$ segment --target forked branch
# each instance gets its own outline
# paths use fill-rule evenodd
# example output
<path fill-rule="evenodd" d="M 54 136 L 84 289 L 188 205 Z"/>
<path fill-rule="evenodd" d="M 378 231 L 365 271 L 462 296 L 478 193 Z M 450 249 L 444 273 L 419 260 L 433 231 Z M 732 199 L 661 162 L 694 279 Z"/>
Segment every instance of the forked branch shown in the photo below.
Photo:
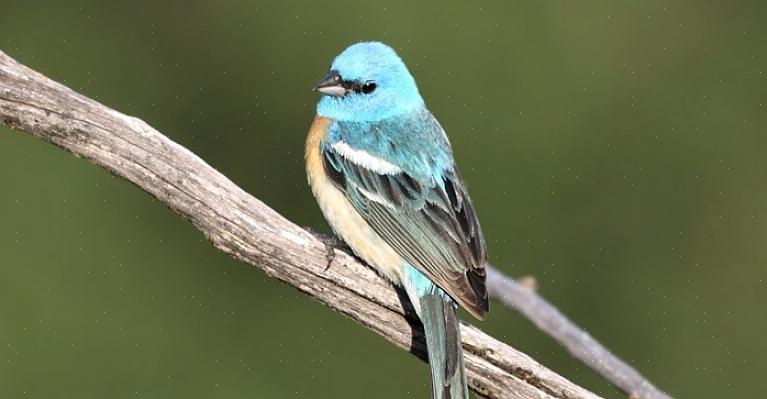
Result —
<path fill-rule="evenodd" d="M 342 250 L 334 249 L 335 257 L 328 269 L 325 244 L 316 236 L 297 226 L 237 186 L 190 151 L 169 139 L 142 121 L 122 114 L 71 90 L 22 65 L 0 51 L 0 124 L 29 133 L 65 149 L 134 183 L 192 222 L 219 249 L 242 261 L 258 267 L 269 275 L 295 287 L 379 334 L 396 345 L 424 358 L 424 348 L 419 323 L 408 318 L 411 313 L 403 309 L 395 289 L 364 265 Z M 465 323 L 461 327 L 469 384 L 474 391 L 489 398 L 599 398 L 593 394 L 544 367 L 528 356 Z M 667 397 L 557 312 L 553 329 L 561 329 L 563 325 L 589 338 L 553 335 L 573 351 L 609 357 L 600 360 L 611 366 L 601 371 L 615 384 L 634 397 L 661 398 Z M 492 270 L 489 276 L 489 290 L 504 302 L 518 309 L 539 326 L 552 327 L 551 323 L 542 323 L 555 309 L 534 293 L 518 292 L 520 285 Z M 611 373 L 616 370 L 633 378 L 616 379 Z M 629 368 L 613 368 L 614 363 Z M 537 311 L 550 312 L 540 316 Z"/>

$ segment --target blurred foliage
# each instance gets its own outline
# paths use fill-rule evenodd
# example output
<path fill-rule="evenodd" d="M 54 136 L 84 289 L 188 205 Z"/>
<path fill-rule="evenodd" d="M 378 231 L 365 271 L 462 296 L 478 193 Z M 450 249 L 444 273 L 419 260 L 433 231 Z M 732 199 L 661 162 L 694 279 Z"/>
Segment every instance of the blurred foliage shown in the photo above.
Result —
<path fill-rule="evenodd" d="M 679 397 L 738 398 L 767 396 L 765 332 L 767 291 L 767 159 L 767 4 L 763 1 L 518 2 L 392 3 L 201 1 L 42 1 L 0 0 L 0 48 L 17 60 L 124 113 L 140 117 L 196 153 L 259 198 L 299 224 L 328 230 L 305 184 L 301 151 L 317 97 L 308 89 L 323 75 L 333 56 L 355 41 L 377 39 L 395 46 L 410 67 L 429 106 L 447 130 L 487 235 L 492 261 L 509 274 L 536 276 L 543 295 L 658 385 Z M 428 369 L 423 363 L 293 289 L 215 251 L 193 227 L 134 186 L 29 135 L 0 129 L 0 398 L 243 398 L 429 397 Z M 611 398 L 623 397 L 514 312 L 496 305 L 480 327 L 580 384 Z"/>

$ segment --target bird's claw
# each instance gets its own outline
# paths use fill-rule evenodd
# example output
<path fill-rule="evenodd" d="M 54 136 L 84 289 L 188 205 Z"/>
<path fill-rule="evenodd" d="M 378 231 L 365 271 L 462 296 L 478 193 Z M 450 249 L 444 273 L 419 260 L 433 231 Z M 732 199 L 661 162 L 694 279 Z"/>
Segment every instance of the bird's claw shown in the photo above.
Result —
<path fill-rule="evenodd" d="M 318 240 L 322 242 L 325 247 L 326 252 L 325 256 L 326 260 L 326 266 L 324 271 L 327 271 L 331 266 L 336 256 L 335 251 L 336 248 L 345 249 L 349 249 L 348 245 L 344 241 L 340 239 L 335 236 L 328 236 L 324 234 L 314 231 L 312 228 L 306 227 L 306 230 L 316 237 Z"/>

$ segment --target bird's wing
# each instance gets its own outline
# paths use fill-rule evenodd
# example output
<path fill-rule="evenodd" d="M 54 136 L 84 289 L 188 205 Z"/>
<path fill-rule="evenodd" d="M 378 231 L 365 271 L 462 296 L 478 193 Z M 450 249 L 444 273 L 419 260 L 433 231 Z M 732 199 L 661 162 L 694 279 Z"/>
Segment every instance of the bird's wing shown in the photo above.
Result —
<path fill-rule="evenodd" d="M 383 239 L 403 258 L 426 275 L 436 284 L 446 291 L 476 317 L 482 319 L 489 308 L 485 282 L 486 248 L 480 227 L 470 199 L 454 165 L 434 178 L 418 178 L 389 161 L 375 157 L 342 141 L 332 143 L 324 142 L 321 147 L 325 171 L 337 187 L 343 191 L 356 210 Z M 424 155 L 413 153 L 414 157 Z"/>

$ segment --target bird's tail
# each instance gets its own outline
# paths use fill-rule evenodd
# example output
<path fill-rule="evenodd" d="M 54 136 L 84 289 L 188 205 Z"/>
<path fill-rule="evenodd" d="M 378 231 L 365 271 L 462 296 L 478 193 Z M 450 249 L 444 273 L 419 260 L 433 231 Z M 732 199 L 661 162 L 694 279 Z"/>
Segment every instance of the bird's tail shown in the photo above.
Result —
<path fill-rule="evenodd" d="M 463 361 L 460 330 L 460 323 L 456 313 L 456 304 L 446 293 L 413 267 L 406 267 L 404 286 L 423 324 L 432 378 L 433 399 L 469 399 Z"/>

